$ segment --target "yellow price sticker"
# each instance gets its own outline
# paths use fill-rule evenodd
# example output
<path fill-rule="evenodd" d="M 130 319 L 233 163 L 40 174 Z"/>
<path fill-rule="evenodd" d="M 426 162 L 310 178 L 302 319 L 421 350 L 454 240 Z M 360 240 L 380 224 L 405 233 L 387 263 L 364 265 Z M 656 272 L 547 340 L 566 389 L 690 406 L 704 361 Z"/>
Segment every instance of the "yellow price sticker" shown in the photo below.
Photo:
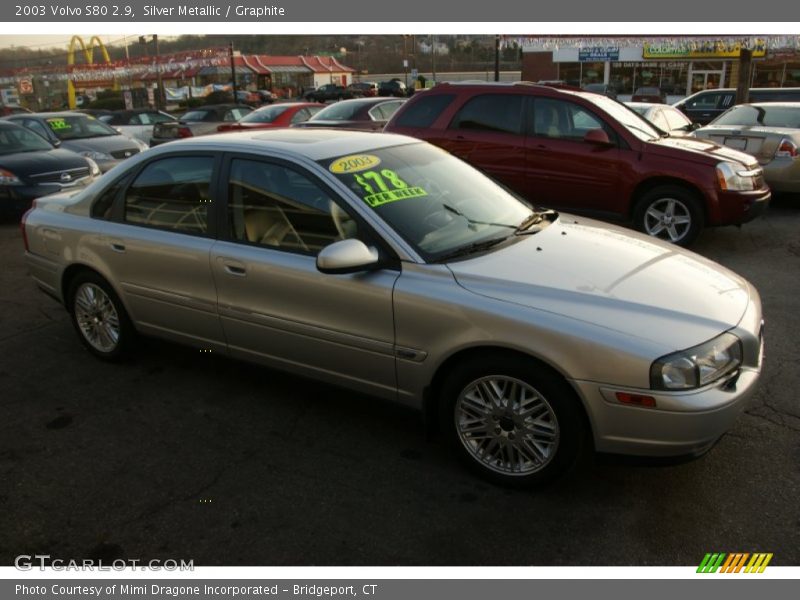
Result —
<path fill-rule="evenodd" d="M 329 171 L 335 174 L 345 174 L 358 172 L 373 168 L 380 164 L 381 160 L 378 156 L 366 154 L 361 154 L 357 155 L 350 155 L 339 158 L 332 162 L 329 167 Z"/>

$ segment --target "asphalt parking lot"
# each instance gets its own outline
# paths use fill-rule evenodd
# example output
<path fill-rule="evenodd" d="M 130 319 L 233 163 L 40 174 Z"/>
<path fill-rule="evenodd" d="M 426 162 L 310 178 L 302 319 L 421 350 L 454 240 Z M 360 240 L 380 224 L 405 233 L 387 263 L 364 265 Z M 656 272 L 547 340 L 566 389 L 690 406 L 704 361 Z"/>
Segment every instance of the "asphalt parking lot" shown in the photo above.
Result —
<path fill-rule="evenodd" d="M 704 232 L 694 249 L 752 280 L 762 294 L 767 336 L 765 369 L 759 390 L 735 426 L 706 456 L 694 461 L 666 464 L 602 456 L 586 461 L 571 476 L 540 492 L 523 492 L 497 488 L 478 480 L 456 463 L 440 441 L 426 439 L 417 414 L 392 405 L 272 371 L 152 340 L 144 342 L 136 358 L 115 366 L 95 360 L 81 346 L 62 307 L 38 291 L 26 275 L 19 228 L 11 223 L 0 226 L 0 564 L 10 565 L 19 554 L 47 554 L 59 558 L 192 559 L 196 565 L 697 565 L 706 552 L 773 552 L 772 565 L 800 565 L 800 282 L 800 198 L 779 198 L 762 218 L 741 228 L 726 228 Z"/>

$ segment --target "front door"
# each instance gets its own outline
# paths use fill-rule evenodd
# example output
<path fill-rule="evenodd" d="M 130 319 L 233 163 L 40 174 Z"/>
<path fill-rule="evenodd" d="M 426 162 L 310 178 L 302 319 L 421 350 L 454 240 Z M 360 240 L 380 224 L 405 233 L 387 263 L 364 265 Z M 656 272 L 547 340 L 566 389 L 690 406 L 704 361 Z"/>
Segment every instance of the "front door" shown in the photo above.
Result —
<path fill-rule="evenodd" d="M 289 165 L 242 156 L 231 158 L 226 165 L 227 203 L 225 231 L 211 251 L 211 264 L 218 291 L 219 311 L 231 354 L 390 398 L 396 395 L 392 293 L 400 271 L 386 270 L 343 275 L 323 274 L 316 269 L 316 256 L 322 248 L 338 240 L 355 237 L 369 241 L 339 200 L 314 176 Z"/>
<path fill-rule="evenodd" d="M 614 130 L 588 109 L 576 103 L 553 98 L 536 97 L 532 107 L 532 113 L 528 119 L 529 134 L 526 143 L 527 176 L 535 191 L 532 199 L 542 206 L 600 215 L 607 213 L 620 214 L 626 210 L 620 192 L 620 171 L 623 167 L 623 161 Z M 584 137 L 591 129 L 604 129 L 614 144 L 610 146 L 594 144 L 584 141 Z"/>

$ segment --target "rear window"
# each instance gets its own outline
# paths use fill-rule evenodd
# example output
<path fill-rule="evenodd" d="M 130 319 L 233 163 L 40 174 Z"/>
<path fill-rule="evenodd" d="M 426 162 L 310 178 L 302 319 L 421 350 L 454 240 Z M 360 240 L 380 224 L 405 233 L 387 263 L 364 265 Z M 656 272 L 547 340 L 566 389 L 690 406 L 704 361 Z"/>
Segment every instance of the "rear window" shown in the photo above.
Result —
<path fill-rule="evenodd" d="M 463 106 L 454 118 L 450 126 L 451 129 L 464 129 L 499 133 L 522 134 L 522 116 L 523 96 L 515 94 L 488 94 L 474 97 Z"/>
<path fill-rule="evenodd" d="M 740 105 L 732 108 L 716 119 L 713 124 L 718 125 L 784 127 L 789 128 L 800 128 L 800 107 L 778 106 L 769 106 Z"/>
<path fill-rule="evenodd" d="M 429 128 L 441 114 L 450 104 L 453 100 L 455 96 L 452 94 L 441 94 L 427 95 L 423 94 L 409 104 L 405 110 L 400 114 L 394 124 L 399 127 L 420 128 Z"/>

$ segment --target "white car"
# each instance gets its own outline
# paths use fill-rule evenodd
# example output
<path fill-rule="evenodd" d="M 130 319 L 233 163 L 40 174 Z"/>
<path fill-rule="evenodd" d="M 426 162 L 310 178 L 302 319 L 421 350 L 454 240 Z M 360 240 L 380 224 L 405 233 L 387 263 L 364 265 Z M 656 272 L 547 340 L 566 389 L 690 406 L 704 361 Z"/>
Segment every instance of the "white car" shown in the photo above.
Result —
<path fill-rule="evenodd" d="M 625 102 L 627 106 L 639 114 L 661 130 L 667 133 L 671 136 L 688 136 L 696 128 L 688 117 L 681 111 L 669 105 L 657 103 L 635 102 Z"/>
<path fill-rule="evenodd" d="M 126 136 L 137 139 L 149 145 L 153 132 L 153 128 L 156 123 L 173 122 L 177 120 L 175 117 L 163 112 L 151 109 L 135 109 L 133 110 L 126 110 L 116 111 L 110 115 L 101 116 L 100 119 Z"/>

